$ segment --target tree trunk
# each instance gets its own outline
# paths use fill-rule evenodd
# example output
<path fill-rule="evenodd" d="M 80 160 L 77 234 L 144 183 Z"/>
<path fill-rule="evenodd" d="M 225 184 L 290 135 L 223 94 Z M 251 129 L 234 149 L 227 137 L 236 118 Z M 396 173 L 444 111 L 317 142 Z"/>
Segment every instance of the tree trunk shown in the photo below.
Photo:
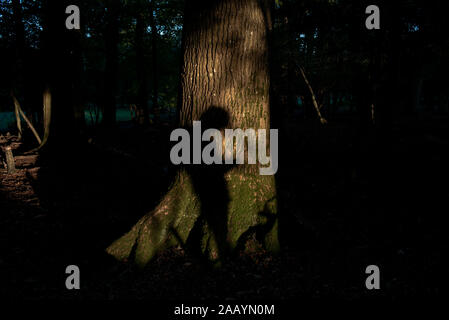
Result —
<path fill-rule="evenodd" d="M 258 165 L 243 165 L 187 166 L 180 170 L 171 188 L 156 208 L 137 222 L 133 229 L 116 241 L 106 251 L 120 260 L 133 260 L 142 267 L 160 250 L 169 245 L 179 244 L 195 250 L 212 261 L 219 262 L 222 257 L 239 249 L 250 249 L 253 244 L 262 243 L 267 250 L 275 252 L 279 249 L 276 192 L 274 176 L 259 175 Z M 263 11 L 258 0 L 220 0 L 209 1 L 191 0 L 187 5 L 183 40 L 184 60 L 182 65 L 179 110 L 180 126 L 190 128 L 193 120 L 201 120 L 203 129 L 214 128 L 269 129 L 269 85 L 267 27 Z"/>
<path fill-rule="evenodd" d="M 83 44 L 82 40 L 84 32 L 84 26 L 82 23 L 81 30 L 71 30 L 70 35 L 70 70 L 72 74 L 71 83 L 71 99 L 72 107 L 74 111 L 74 116 L 76 129 L 78 130 L 77 134 L 84 133 L 86 129 L 85 112 L 82 85 L 82 75 L 84 68 L 82 54 L 83 56 Z"/>
<path fill-rule="evenodd" d="M 15 48 L 15 60 L 13 68 L 12 87 L 12 92 L 20 96 L 24 102 L 24 110 L 32 114 L 32 111 L 30 107 L 29 90 L 28 83 L 29 85 L 28 67 L 26 61 L 26 50 L 25 29 L 24 25 L 22 5 L 19 0 L 13 0 L 12 4 L 14 20 Z M 22 134 L 19 122 L 17 122 L 19 132 L 18 133 L 19 139 L 22 139 Z M 20 119 L 20 115 L 16 111 L 16 119 Z"/>
<path fill-rule="evenodd" d="M 71 30 L 65 29 L 65 5 L 69 2 L 57 0 L 45 0 L 43 8 L 44 12 L 43 27 L 43 31 L 41 34 L 41 39 L 43 55 L 43 72 L 42 77 L 46 86 L 46 90 L 44 94 L 44 136 L 42 140 L 42 146 L 47 143 L 52 145 L 51 149 L 56 153 L 61 153 L 61 148 L 70 148 L 73 142 L 77 137 L 77 132 L 75 118 L 75 112 L 73 108 L 72 97 L 72 84 L 71 80 L 72 74 L 72 66 L 71 49 L 72 43 Z M 51 137 L 47 134 L 51 131 Z"/>
<path fill-rule="evenodd" d="M 105 39 L 106 61 L 104 75 L 103 102 L 103 125 L 108 128 L 110 128 L 114 126 L 116 122 L 116 97 L 117 85 L 118 63 L 118 54 L 119 34 L 120 28 L 119 24 L 120 8 L 119 1 L 115 0 L 111 0 L 107 2 L 108 13 L 107 14 L 104 35 Z"/>
<path fill-rule="evenodd" d="M 41 148 L 47 143 L 50 133 L 52 114 L 52 98 L 50 90 L 46 88 L 43 94 L 43 117 L 44 133 L 42 143 L 41 143 L 39 148 Z"/>
<path fill-rule="evenodd" d="M 144 44 L 144 35 L 146 26 L 144 17 L 143 8 L 140 8 L 137 13 L 136 20 L 136 33 L 135 40 L 136 62 L 136 71 L 138 83 L 138 96 L 137 107 L 139 111 L 138 114 L 137 120 L 140 125 L 147 125 L 149 121 L 149 115 L 147 101 L 148 97 L 147 86 L 147 80 L 145 63 Z"/>
<path fill-rule="evenodd" d="M 5 153 L 7 168 L 7 172 L 8 174 L 12 174 L 16 172 L 15 162 L 11 147 L 9 146 L 8 145 L 5 149 Z"/>
<path fill-rule="evenodd" d="M 159 82 L 158 63 L 158 48 L 157 44 L 158 40 L 158 32 L 154 14 L 154 0 L 150 1 L 150 13 L 149 18 L 151 30 L 152 50 L 152 73 L 153 79 L 152 87 L 153 91 L 152 100 L 152 109 L 154 114 L 156 118 L 158 118 L 159 110 L 158 99 L 159 101 L 159 87 L 158 80 Z"/>
<path fill-rule="evenodd" d="M 14 29 L 15 39 L 14 43 L 15 47 L 15 58 L 13 79 L 12 88 L 15 89 L 23 89 L 24 85 L 24 58 L 25 52 L 25 32 L 23 20 L 22 6 L 19 0 L 13 0 L 12 3 L 14 22 Z"/>
<path fill-rule="evenodd" d="M 18 131 L 18 138 L 19 140 L 22 139 L 22 128 L 21 124 L 20 113 L 19 109 L 18 102 L 14 96 L 13 94 L 14 105 L 15 107 L 15 113 L 16 123 Z"/>

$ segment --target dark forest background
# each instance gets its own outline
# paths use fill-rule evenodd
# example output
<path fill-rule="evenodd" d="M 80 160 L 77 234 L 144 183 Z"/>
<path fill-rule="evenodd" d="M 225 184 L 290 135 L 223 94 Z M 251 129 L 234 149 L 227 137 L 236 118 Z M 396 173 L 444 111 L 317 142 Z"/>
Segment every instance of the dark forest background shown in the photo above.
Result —
<path fill-rule="evenodd" d="M 113 261 L 103 250 L 157 203 L 177 171 L 169 161 L 169 134 L 176 126 L 182 43 L 184 0 L 106 0 L 102 1 L 0 0 L 0 128 L 3 144 L 12 145 L 20 174 L 9 178 L 3 168 L 0 189 L 0 295 L 15 298 L 144 298 L 155 299 L 186 298 L 253 298 L 342 297 L 346 299 L 381 297 L 395 299 L 420 296 L 433 297 L 442 294 L 443 258 L 446 246 L 444 217 L 447 213 L 449 84 L 449 39 L 447 23 L 447 1 L 402 0 L 398 1 L 288 0 L 270 2 L 273 20 L 270 44 L 271 101 L 272 127 L 280 130 L 280 164 L 276 179 L 279 197 L 282 252 L 280 256 L 258 255 L 231 260 L 221 271 L 210 269 L 179 248 L 163 253 L 143 271 Z M 24 123 L 21 140 L 17 139 L 13 94 L 41 137 L 44 133 L 43 93 L 48 87 L 53 95 L 49 142 L 31 160 L 27 153 L 39 145 Z M 381 267 L 383 289 L 372 293 L 365 288 L 365 267 L 373 263 Z M 64 288 L 65 265 L 80 265 L 83 291 L 69 291 Z M 71 3 L 80 6 L 81 30 L 65 29 L 65 7 Z M 365 9 L 370 3 L 380 6 L 381 30 L 365 29 Z"/>

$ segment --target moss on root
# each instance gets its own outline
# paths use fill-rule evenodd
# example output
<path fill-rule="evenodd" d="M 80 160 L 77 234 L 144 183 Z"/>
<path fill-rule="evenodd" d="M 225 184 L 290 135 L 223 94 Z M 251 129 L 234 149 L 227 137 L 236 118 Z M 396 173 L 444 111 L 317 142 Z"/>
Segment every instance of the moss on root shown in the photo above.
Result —
<path fill-rule="evenodd" d="M 210 225 L 210 221 L 204 218 L 204 205 L 202 206 L 200 198 L 190 175 L 185 171 L 181 171 L 171 188 L 155 209 L 140 219 L 129 232 L 111 244 L 106 251 L 120 261 L 127 261 L 132 260 L 139 266 L 144 267 L 154 256 L 159 251 L 176 244 L 186 245 L 189 241 L 195 243 L 201 252 L 208 260 L 216 262 L 220 260 L 225 252 L 224 247 L 232 252 L 237 248 L 243 236 L 254 230 L 264 230 L 261 241 L 267 251 L 275 252 L 279 251 L 276 194 L 274 176 L 261 176 L 254 170 L 240 170 L 235 168 L 224 174 L 228 198 L 226 213 L 227 228 L 218 230 Z M 224 230 L 227 234 L 218 234 Z M 214 190 L 214 184 L 209 187 Z M 194 236 L 192 230 L 196 230 Z"/>

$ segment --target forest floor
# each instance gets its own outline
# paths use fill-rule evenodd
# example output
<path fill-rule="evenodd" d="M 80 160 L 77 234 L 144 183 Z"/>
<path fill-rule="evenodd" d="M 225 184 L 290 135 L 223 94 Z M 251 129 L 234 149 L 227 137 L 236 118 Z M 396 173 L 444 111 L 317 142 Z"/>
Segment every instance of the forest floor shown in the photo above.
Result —
<path fill-rule="evenodd" d="M 169 164 L 169 126 L 163 126 L 143 131 L 139 129 L 122 129 L 106 138 L 98 136 L 76 152 L 43 161 L 39 155 L 23 155 L 29 146 L 19 143 L 15 137 L 2 138 L 1 146 L 11 145 L 16 158 L 17 172 L 9 175 L 4 168 L 0 169 L 0 297 L 12 299 L 63 299 L 71 300 L 136 299 L 189 301 L 214 299 L 222 301 L 263 299 L 267 301 L 295 300 L 301 298 L 334 299 L 386 298 L 394 300 L 410 297 L 438 297 L 444 289 L 439 279 L 445 274 L 442 262 L 444 226 L 443 215 L 447 213 L 447 119 L 434 122 L 409 121 L 396 127 L 391 138 L 391 149 L 385 151 L 376 144 L 371 133 L 360 134 L 354 127 L 343 120 L 324 129 L 311 124 L 286 124 L 280 143 L 280 167 L 277 179 L 280 208 L 282 252 L 278 257 L 263 252 L 236 257 L 225 262 L 221 269 L 213 269 L 179 247 L 162 252 L 143 270 L 113 260 L 103 251 L 115 239 L 129 230 L 136 221 L 153 207 L 168 188 L 175 171 Z M 382 290 L 370 291 L 365 288 L 365 268 L 373 263 L 381 268 Z M 73 263 L 81 269 L 81 290 L 66 290 L 65 285 L 65 268 Z"/>

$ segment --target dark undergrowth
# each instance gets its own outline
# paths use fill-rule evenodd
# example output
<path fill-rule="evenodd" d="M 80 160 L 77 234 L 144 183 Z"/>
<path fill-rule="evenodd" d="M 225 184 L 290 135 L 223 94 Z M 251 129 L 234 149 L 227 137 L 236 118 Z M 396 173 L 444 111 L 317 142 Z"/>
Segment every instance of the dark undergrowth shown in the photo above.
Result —
<path fill-rule="evenodd" d="M 168 189 L 176 168 L 169 165 L 169 127 L 161 127 L 148 130 L 122 129 L 104 139 L 99 136 L 80 148 L 45 159 L 41 158 L 32 168 L 20 168 L 15 175 L 7 175 L 5 170 L 0 170 L 0 296 L 15 299 L 137 299 L 164 300 L 257 299 L 337 298 L 351 299 L 380 297 L 398 299 L 410 297 L 437 297 L 443 290 L 441 282 L 445 227 L 443 218 L 447 211 L 447 119 L 432 120 L 412 119 L 396 124 L 387 145 L 380 143 L 374 130 L 359 132 L 349 119 L 340 118 L 323 127 L 304 122 L 286 123 L 280 135 L 280 163 L 277 180 L 280 208 L 282 253 L 275 257 L 261 250 L 228 259 L 220 269 L 211 268 L 192 254 L 178 247 L 162 252 L 142 270 L 114 260 L 103 251 L 111 242 L 129 230 L 136 221 L 153 207 Z M 381 290 L 374 292 L 365 289 L 365 268 L 373 263 L 381 268 Z M 81 290 L 68 291 L 65 287 L 65 267 L 72 264 L 79 266 L 81 271 Z"/>

